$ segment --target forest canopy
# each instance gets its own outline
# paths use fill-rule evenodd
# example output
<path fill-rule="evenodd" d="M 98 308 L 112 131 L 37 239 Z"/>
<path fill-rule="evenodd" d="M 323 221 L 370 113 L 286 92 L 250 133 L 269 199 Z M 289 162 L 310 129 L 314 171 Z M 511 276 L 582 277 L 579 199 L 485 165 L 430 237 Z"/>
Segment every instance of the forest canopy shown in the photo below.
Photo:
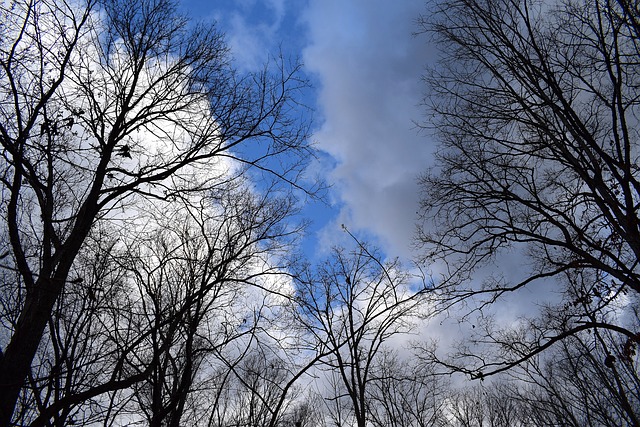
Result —
<path fill-rule="evenodd" d="M 244 67 L 236 58 L 237 34 L 225 35 L 220 23 L 190 18 L 177 0 L 14 0 L 0 4 L 0 186 L 0 425 L 38 426 L 106 425 L 294 427 L 355 426 L 639 426 L 638 374 L 640 218 L 639 133 L 640 7 L 629 0 L 440 0 L 424 3 L 424 14 L 410 17 L 423 51 L 437 54 L 427 68 L 413 69 L 412 81 L 390 81 L 389 67 L 403 68 L 411 51 L 395 45 L 389 63 L 360 70 L 356 84 L 315 91 L 322 103 L 339 93 L 336 111 L 324 111 L 322 132 L 311 126 L 306 68 L 282 54 L 271 55 L 261 67 Z M 373 209 L 367 197 L 347 197 L 348 185 L 338 181 L 336 193 L 322 178 L 345 177 L 355 142 L 381 136 L 391 151 L 404 152 L 404 129 L 384 129 L 387 122 L 370 115 L 374 110 L 394 117 L 406 115 L 390 94 L 418 87 L 424 89 L 424 144 L 438 146 L 410 196 L 380 157 L 396 158 L 374 144 L 356 148 L 364 170 L 349 171 L 361 182 L 379 174 L 388 206 L 420 199 L 412 259 L 394 258 L 388 249 L 365 241 L 366 227 L 338 226 L 340 245 L 317 232 L 316 254 L 301 251 L 300 240 L 309 238 L 305 203 L 362 202 L 370 223 L 388 224 L 392 209 Z M 354 106 L 371 106 L 356 113 L 371 129 L 332 143 L 345 145 L 334 172 L 324 170 L 314 139 L 357 117 L 347 114 Z M 360 54 L 371 60 L 388 47 L 363 37 L 372 30 L 365 25 L 344 31 L 369 47 L 328 68 L 335 75 L 348 75 Z M 381 24 L 374 28 L 394 39 L 397 31 Z M 358 222 L 343 209 L 335 218 Z M 332 47 L 340 53 L 358 44 Z"/>

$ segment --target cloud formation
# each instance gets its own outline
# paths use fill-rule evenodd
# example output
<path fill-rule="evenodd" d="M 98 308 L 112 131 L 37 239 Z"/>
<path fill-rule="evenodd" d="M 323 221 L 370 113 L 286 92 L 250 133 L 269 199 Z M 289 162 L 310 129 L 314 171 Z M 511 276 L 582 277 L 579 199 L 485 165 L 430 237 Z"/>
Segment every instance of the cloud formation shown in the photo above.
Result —
<path fill-rule="evenodd" d="M 334 223 L 327 226 L 321 239 L 332 241 L 342 222 L 352 230 L 377 236 L 379 245 L 388 248 L 389 255 L 407 255 L 415 227 L 418 193 L 416 178 L 431 162 L 433 144 L 417 130 L 415 122 L 422 119 L 421 101 L 424 90 L 420 79 L 430 54 L 425 38 L 412 36 L 417 29 L 416 20 L 424 7 L 423 0 L 392 2 L 385 0 L 310 0 L 305 16 L 309 32 L 309 44 L 304 51 L 303 58 L 308 71 L 314 74 L 319 82 L 317 101 L 320 127 L 314 135 L 320 149 L 330 154 L 337 162 L 328 179 L 334 186 L 336 201 L 341 209 Z"/>
<path fill-rule="evenodd" d="M 290 22 L 295 16 L 291 2 L 287 0 L 223 0 L 217 5 L 213 16 L 224 31 L 236 65 L 243 71 L 259 71 L 268 60 L 270 55 L 277 55 L 278 46 L 285 42 L 285 35 L 295 23 Z M 290 44 L 289 39 L 285 43 Z"/>

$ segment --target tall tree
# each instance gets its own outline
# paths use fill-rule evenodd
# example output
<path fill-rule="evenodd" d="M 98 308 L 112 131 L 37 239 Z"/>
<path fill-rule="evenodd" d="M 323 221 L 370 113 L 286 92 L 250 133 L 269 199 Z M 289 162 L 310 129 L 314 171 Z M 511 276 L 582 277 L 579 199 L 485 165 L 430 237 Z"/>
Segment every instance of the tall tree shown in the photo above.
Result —
<path fill-rule="evenodd" d="M 141 200 L 170 201 L 196 191 L 207 192 L 243 174 L 249 168 L 270 173 L 273 179 L 294 185 L 308 152 L 305 125 L 299 123 L 290 96 L 302 83 L 295 78 L 296 66 L 288 71 L 282 63 L 275 72 L 240 77 L 229 64 L 229 54 L 221 35 L 214 26 L 194 25 L 177 13 L 173 0 L 35 1 L 23 0 L 0 4 L 0 118 L 2 221 L 3 318 L 2 345 L 0 363 L 0 424 L 8 425 L 56 302 L 70 285 L 70 270 L 91 231 L 100 220 L 134 224 L 135 206 Z"/>
<path fill-rule="evenodd" d="M 441 143 L 435 168 L 423 176 L 422 223 L 419 239 L 423 244 L 425 258 L 444 274 L 435 280 L 444 309 L 462 301 L 479 310 L 521 290 L 546 289 L 536 295 L 540 304 L 554 304 L 546 320 L 519 334 L 498 334 L 493 331 L 479 338 L 485 342 L 508 339 L 515 351 L 491 358 L 470 350 L 464 360 L 472 364 L 458 367 L 477 378 L 498 372 L 528 359 L 564 338 L 584 330 L 605 329 L 620 334 L 630 347 L 638 345 L 640 325 L 636 314 L 640 292 L 640 178 L 638 117 L 640 113 L 640 50 L 638 3 L 625 0 L 444 0 L 422 23 L 441 48 L 441 62 L 426 79 L 431 90 L 427 101 L 434 118 L 432 124 Z M 518 255 L 518 268 L 507 272 L 499 267 L 507 253 Z"/>
<path fill-rule="evenodd" d="M 499 377 L 488 381 L 450 391 L 447 406 L 450 420 L 447 426 L 534 426 L 548 425 L 568 427 L 590 426 L 638 426 L 638 383 L 637 362 L 624 355 L 616 334 L 608 331 L 593 333 L 583 332 L 567 338 L 544 354 L 533 357 Z"/>
<path fill-rule="evenodd" d="M 351 253 L 339 247 L 334 250 L 333 256 L 314 270 L 308 269 L 296 277 L 297 299 L 300 306 L 300 322 L 319 343 L 320 363 L 329 374 L 333 389 L 327 397 L 330 409 L 339 419 L 334 420 L 337 424 L 352 423 L 360 427 L 367 425 L 370 417 L 370 390 L 380 374 L 381 365 L 376 362 L 382 355 L 385 344 L 394 336 L 409 332 L 421 308 L 422 288 L 412 289 L 411 277 L 397 261 L 382 263 L 377 255 L 354 238 L 357 247 Z"/>
<path fill-rule="evenodd" d="M 551 423 L 570 426 L 616 426 L 623 425 L 636 426 L 640 425 L 640 401 L 637 391 L 640 386 L 640 378 L 638 367 L 638 360 L 627 352 L 619 336 L 609 331 L 597 331 L 593 333 L 584 332 L 573 336 L 558 345 L 549 357 L 537 357 L 531 359 L 511 373 L 515 378 L 510 396 L 512 400 L 521 402 L 519 406 L 522 414 L 527 414 L 527 422 L 538 425 Z"/>
<path fill-rule="evenodd" d="M 242 363 L 245 357 L 255 357 L 256 347 L 253 343 L 267 340 L 265 329 L 276 329 L 279 306 L 288 300 L 282 293 L 278 272 L 286 268 L 285 264 L 275 264 L 274 258 L 288 246 L 286 235 L 296 231 L 291 223 L 287 223 L 294 208 L 292 201 L 267 192 L 258 197 L 247 188 L 226 188 L 215 198 L 201 200 L 200 205 L 190 206 L 175 213 L 161 212 L 152 230 L 140 229 L 141 235 L 127 245 L 127 250 L 120 255 L 120 265 L 130 273 L 132 293 L 138 297 L 134 307 L 141 320 L 127 328 L 136 330 L 136 339 L 146 335 L 141 351 L 149 355 L 148 360 L 141 360 L 138 368 L 150 366 L 150 374 L 134 386 L 139 412 L 145 414 L 149 425 L 180 425 L 186 422 L 197 423 L 208 416 L 212 406 L 201 403 L 218 378 L 212 378 L 207 369 L 214 369 L 217 375 L 225 375 L 224 368 Z M 226 353 L 233 353 L 243 346 L 248 350 L 231 355 L 227 361 Z M 275 351 L 277 343 L 270 341 L 271 348 Z M 282 302 L 273 302 L 272 293 Z"/>
<path fill-rule="evenodd" d="M 413 352 L 403 351 L 401 355 L 399 351 L 385 350 L 376 361 L 375 376 L 367 393 L 369 402 L 370 423 L 377 427 L 442 427 L 447 426 L 447 413 L 449 405 L 447 398 L 449 383 L 440 376 L 436 376 L 432 366 L 423 366 Z"/>

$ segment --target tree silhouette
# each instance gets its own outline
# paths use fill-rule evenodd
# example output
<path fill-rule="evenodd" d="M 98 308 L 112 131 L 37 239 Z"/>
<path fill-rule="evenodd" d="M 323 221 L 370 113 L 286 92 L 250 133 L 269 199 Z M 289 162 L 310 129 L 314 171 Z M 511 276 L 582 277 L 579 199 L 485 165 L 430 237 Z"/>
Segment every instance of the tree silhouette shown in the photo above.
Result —
<path fill-rule="evenodd" d="M 0 366 L 0 424 L 8 425 L 57 302 L 77 278 L 70 273 L 91 232 L 102 222 L 135 226 L 136 209 L 143 209 L 145 200 L 164 205 L 199 192 L 204 195 L 220 190 L 252 169 L 292 188 L 300 188 L 297 180 L 309 153 L 306 138 L 306 126 L 294 112 L 291 95 L 304 84 L 296 78 L 296 65 L 289 70 L 282 61 L 276 62 L 276 69 L 242 77 L 230 66 L 227 46 L 214 26 L 193 24 L 176 12 L 176 3 L 170 0 L 100 1 L 71 2 L 46 0 L 37 2 L 9 2 L 0 6 L 2 37 L 0 43 L 0 123 L 2 202 L 2 346 Z"/>
<path fill-rule="evenodd" d="M 426 78 L 431 92 L 427 100 L 434 119 L 432 123 L 441 143 L 435 167 L 422 177 L 422 223 L 419 237 L 426 259 L 444 273 L 435 279 L 443 310 L 459 303 L 480 311 L 514 292 L 540 290 L 535 297 L 540 304 L 554 304 L 546 321 L 519 335 L 487 333 L 478 340 L 512 344 L 513 353 L 502 352 L 497 359 L 482 351 L 466 351 L 468 366 L 449 365 L 480 378 L 522 362 L 581 330 L 607 329 L 623 335 L 635 347 L 640 326 L 635 315 L 640 287 L 640 219 L 637 212 L 640 199 L 639 137 L 637 119 L 640 108 L 638 93 L 640 46 L 637 5 L 627 1 L 584 1 L 457 0 L 441 2 L 432 16 L 421 21 L 441 47 L 441 63 Z M 517 254 L 517 268 L 507 273 L 498 266 L 507 254 Z"/>

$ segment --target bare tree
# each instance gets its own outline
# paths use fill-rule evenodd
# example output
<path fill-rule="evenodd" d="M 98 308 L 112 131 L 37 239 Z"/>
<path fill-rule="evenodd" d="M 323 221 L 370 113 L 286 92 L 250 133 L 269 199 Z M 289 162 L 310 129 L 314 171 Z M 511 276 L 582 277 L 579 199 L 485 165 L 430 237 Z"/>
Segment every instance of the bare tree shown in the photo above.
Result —
<path fill-rule="evenodd" d="M 263 335 L 275 331 L 278 306 L 289 302 L 287 282 L 281 272 L 287 265 L 275 263 L 275 258 L 288 247 L 289 234 L 296 233 L 289 220 L 293 202 L 268 193 L 260 196 L 241 186 L 237 189 L 228 188 L 212 198 L 202 199 L 195 205 L 172 203 L 173 211 L 155 211 L 152 204 L 148 205 L 147 224 L 124 236 L 114 232 L 89 236 L 96 239 L 93 245 L 85 245 L 74 265 L 72 282 L 51 317 L 50 329 L 32 366 L 37 373 L 30 376 L 15 417 L 23 425 L 43 425 L 51 418 L 56 424 L 122 421 L 139 419 L 143 414 L 150 425 L 177 425 L 188 421 L 197 424 L 208 416 L 211 406 L 202 395 L 217 387 L 211 375 L 225 375 L 231 359 L 240 364 L 245 354 L 227 356 L 226 348 L 237 342 L 249 348 Z"/>
<path fill-rule="evenodd" d="M 473 388 L 467 388 L 453 392 L 449 400 L 450 409 L 450 413 L 452 417 L 452 425 L 459 427 L 483 427 L 486 417 L 487 403 L 483 397 L 483 391 L 478 387 Z"/>
<path fill-rule="evenodd" d="M 609 331 L 597 331 L 593 333 L 584 332 L 572 335 L 544 354 L 531 358 L 499 377 L 491 380 L 449 391 L 447 407 L 451 426 L 489 426 L 493 427 L 547 425 L 568 427 L 589 426 L 638 426 L 638 387 L 637 362 L 624 355 L 624 347 L 619 340 L 619 336 Z"/>
<path fill-rule="evenodd" d="M 2 219 L 3 323 L 0 368 L 0 424 L 8 424 L 56 303 L 70 286 L 70 271 L 86 240 L 99 221 L 133 222 L 130 209 L 142 200 L 168 201 L 196 191 L 211 191 L 251 168 L 270 174 L 273 180 L 295 186 L 308 151 L 306 144 L 306 127 L 295 111 L 290 94 L 302 84 L 295 76 L 296 66 L 289 71 L 279 62 L 276 71 L 241 77 L 233 70 L 221 35 L 213 26 L 193 25 L 178 13 L 172 0 L 100 1 L 69 2 L 45 0 L 6 2 L 0 6 L 2 37 L 0 41 L 0 142 L 2 146 Z"/>
<path fill-rule="evenodd" d="M 378 256 L 354 238 L 357 244 L 352 253 L 339 248 L 335 250 L 333 257 L 313 270 L 309 269 L 298 276 L 296 281 L 301 314 L 300 321 L 316 338 L 323 356 L 319 361 L 333 377 L 333 395 L 327 397 L 329 406 L 339 405 L 329 410 L 342 417 L 338 423 L 353 422 L 362 427 L 367 424 L 369 416 L 369 389 L 378 376 L 376 360 L 389 339 L 396 335 L 409 332 L 412 326 L 412 321 L 418 313 L 423 288 L 411 289 L 410 277 L 396 261 L 384 264 L 380 262 Z"/>
<path fill-rule="evenodd" d="M 244 354 L 234 360 L 227 358 L 230 362 L 222 381 L 217 376 L 216 383 L 220 386 L 219 395 L 215 404 L 210 406 L 211 410 L 208 422 L 210 426 L 283 427 L 309 427 L 318 425 L 318 409 L 310 393 L 303 393 L 302 387 L 292 387 L 297 372 L 286 359 L 273 352 L 275 343 L 266 346 L 254 341 Z"/>
<path fill-rule="evenodd" d="M 60 426 L 76 422 L 90 423 L 101 420 L 102 413 L 95 401 L 89 398 L 80 406 L 77 401 L 60 404 L 70 397 L 109 380 L 108 374 L 117 359 L 118 349 L 110 342 L 107 330 L 112 329 L 113 323 L 128 318 L 131 307 L 123 282 L 125 276 L 124 271 L 112 262 L 109 254 L 114 246 L 115 238 L 104 230 L 94 230 L 87 243 L 80 252 L 71 273 L 71 283 L 57 301 L 51 316 L 38 352 L 32 364 L 27 383 L 23 388 L 14 416 L 15 424 L 28 425 L 51 408 L 57 408 L 49 414 L 50 424 Z"/>
<path fill-rule="evenodd" d="M 489 384 L 477 384 L 473 386 L 467 386 L 453 390 L 449 390 L 449 397 L 446 405 L 448 410 L 449 420 L 446 425 L 454 427 L 500 427 L 536 425 L 548 425 L 537 423 L 541 420 L 533 421 L 528 416 L 525 405 L 521 404 L 517 397 L 516 387 L 512 387 L 512 383 L 503 380 L 493 382 Z"/>
<path fill-rule="evenodd" d="M 548 312 L 556 322 L 537 322 L 538 328 L 511 337 L 493 332 L 479 339 L 495 342 L 496 338 L 509 339 L 516 356 L 490 358 L 470 347 L 464 362 L 449 364 L 451 368 L 463 370 L 475 377 L 483 377 L 512 367 L 579 331 L 605 329 L 622 335 L 631 347 L 638 344 L 637 302 L 640 290 L 640 220 L 638 214 L 640 187 L 638 116 L 640 112 L 638 93 L 640 48 L 637 4 L 625 0 L 611 1 L 448 0 L 440 3 L 432 16 L 423 19 L 424 29 L 432 34 L 441 48 L 441 63 L 427 78 L 431 92 L 428 101 L 441 144 L 435 168 L 423 177 L 422 224 L 419 235 L 426 259 L 443 275 L 435 279 L 443 310 L 462 302 L 479 311 L 518 291 L 539 289 L 537 303 L 556 304 Z M 516 271 L 501 271 L 499 267 L 508 253 L 518 256 Z"/>
<path fill-rule="evenodd" d="M 146 414 L 149 425 L 182 425 L 187 414 L 193 422 L 206 416 L 207 405 L 200 406 L 196 395 L 208 390 L 209 375 L 208 366 L 225 366 L 227 362 L 222 358 L 226 348 L 236 341 L 251 341 L 269 319 L 266 311 L 277 312 L 277 306 L 269 300 L 268 292 L 279 293 L 277 271 L 286 267 L 265 259 L 277 256 L 286 244 L 286 234 L 294 230 L 283 223 L 291 214 L 292 204 L 267 193 L 259 199 L 246 189 L 240 193 L 227 189 L 216 204 L 213 200 L 205 201 L 201 207 L 187 209 L 187 216 L 177 215 L 160 220 L 155 231 L 135 245 L 130 245 L 122 262 L 134 279 L 134 292 L 140 296 L 138 310 L 145 320 L 138 330 L 138 336 L 149 331 L 146 341 L 153 363 L 151 374 L 136 386 L 136 395 L 141 413 Z"/>
<path fill-rule="evenodd" d="M 576 334 L 558 345 L 547 357 L 537 357 L 531 359 L 510 374 L 515 378 L 510 394 L 512 399 L 519 401 L 522 414 L 526 414 L 528 422 L 539 425 L 554 423 L 559 425 L 576 426 L 599 426 L 640 425 L 638 393 L 639 381 L 637 361 L 626 352 L 624 342 L 619 340 L 619 336 L 606 331 L 596 331 L 592 333 Z"/>
<path fill-rule="evenodd" d="M 447 425 L 447 396 L 450 385 L 441 377 L 434 374 L 433 367 L 423 366 L 411 352 L 403 351 L 410 354 L 401 356 L 399 351 L 385 350 L 376 361 L 375 377 L 367 391 L 369 403 L 370 421 L 372 425 L 380 427 L 442 427 Z"/>

